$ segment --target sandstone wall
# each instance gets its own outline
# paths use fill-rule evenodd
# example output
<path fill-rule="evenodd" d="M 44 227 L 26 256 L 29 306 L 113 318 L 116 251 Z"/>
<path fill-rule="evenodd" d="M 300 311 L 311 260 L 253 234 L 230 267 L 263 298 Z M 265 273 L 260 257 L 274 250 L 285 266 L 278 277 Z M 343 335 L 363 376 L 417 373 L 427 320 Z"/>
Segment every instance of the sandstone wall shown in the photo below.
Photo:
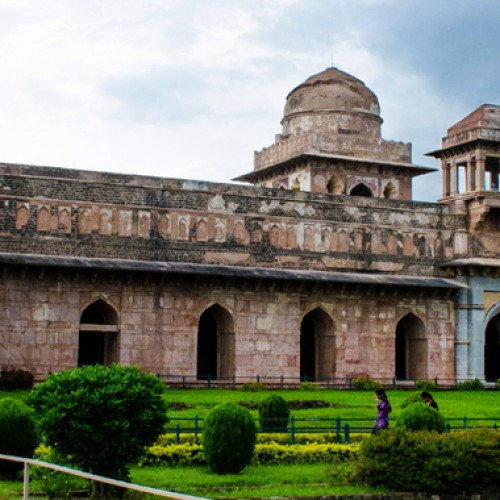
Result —
<path fill-rule="evenodd" d="M 0 165 L 0 252 L 192 262 L 247 266 L 311 269 L 337 269 L 425 275 L 437 274 L 436 264 L 467 254 L 473 257 L 475 248 L 481 249 L 481 256 L 498 251 L 480 244 L 466 233 L 467 221 L 465 214 L 448 214 L 448 207 L 436 204 L 330 195 L 198 182 L 25 166 Z"/>
<path fill-rule="evenodd" d="M 80 315 L 93 301 L 102 300 L 116 310 L 118 327 L 114 360 L 126 364 L 139 364 L 145 369 L 157 374 L 196 376 L 197 343 L 198 325 L 203 312 L 215 305 L 227 315 L 226 330 L 218 333 L 231 336 L 226 352 L 219 352 L 219 376 L 255 379 L 255 375 L 299 379 L 301 323 L 306 313 L 319 310 L 333 325 L 326 355 L 318 354 L 319 373 L 326 378 L 354 377 L 364 375 L 391 380 L 395 372 L 395 333 L 398 322 L 410 313 L 423 322 L 426 334 L 418 342 L 426 342 L 422 378 L 454 379 L 454 301 L 438 291 L 421 293 L 415 290 L 390 288 L 372 290 L 338 285 L 303 285 L 263 281 L 224 280 L 216 277 L 193 280 L 181 276 L 115 272 L 2 266 L 3 285 L 0 291 L 0 363 L 1 368 L 26 368 L 38 374 L 77 366 Z"/>

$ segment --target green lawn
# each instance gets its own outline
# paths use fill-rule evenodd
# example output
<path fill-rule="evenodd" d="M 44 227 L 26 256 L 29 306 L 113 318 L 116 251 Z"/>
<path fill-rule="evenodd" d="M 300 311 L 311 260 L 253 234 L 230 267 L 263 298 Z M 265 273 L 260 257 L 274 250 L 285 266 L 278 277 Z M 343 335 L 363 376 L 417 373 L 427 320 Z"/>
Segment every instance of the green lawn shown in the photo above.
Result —
<path fill-rule="evenodd" d="M 375 492 L 366 487 L 346 484 L 342 479 L 345 465 L 311 464 L 307 465 L 267 466 L 250 466 L 238 475 L 219 476 L 210 472 L 206 467 L 132 467 L 132 476 L 134 483 L 211 498 L 240 498 L 286 496 L 320 496 L 338 494 L 358 494 Z M 170 418 L 205 417 L 214 405 L 229 401 L 260 401 L 275 392 L 288 400 L 324 400 L 334 406 L 323 409 L 293 410 L 292 414 L 298 420 L 305 418 L 335 418 L 339 416 L 343 419 L 366 418 L 368 427 L 375 418 L 376 410 L 373 392 L 334 390 L 305 391 L 299 390 L 278 390 L 255 393 L 220 389 L 189 390 L 165 389 L 165 400 L 170 403 L 183 402 L 193 407 L 186 410 L 169 410 Z M 435 398 L 445 419 L 460 418 L 496 418 L 500 425 L 500 391 L 473 391 L 469 392 L 447 391 L 433 391 Z M 18 499 L 23 483 L 2 481 L 0 485 L 0 499 Z M 412 391 L 392 390 L 386 391 L 393 407 L 391 418 L 395 419 L 400 410 L 401 403 L 410 395 Z M 29 391 L 0 392 L 0 397 L 13 397 L 25 400 L 29 395 Z M 252 414 L 257 417 L 257 411 L 252 409 Z M 175 425 L 177 421 L 172 421 L 170 425 Z M 33 490 L 37 489 L 34 483 Z"/>

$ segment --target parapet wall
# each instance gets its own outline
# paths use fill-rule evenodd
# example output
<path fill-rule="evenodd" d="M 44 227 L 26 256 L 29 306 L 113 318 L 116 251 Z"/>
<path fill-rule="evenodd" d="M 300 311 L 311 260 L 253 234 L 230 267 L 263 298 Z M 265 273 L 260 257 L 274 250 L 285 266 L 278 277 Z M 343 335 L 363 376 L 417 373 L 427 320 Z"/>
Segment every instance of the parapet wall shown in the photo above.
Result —
<path fill-rule="evenodd" d="M 342 135 L 312 133 L 308 135 L 296 135 L 278 139 L 273 145 L 254 153 L 254 169 L 259 170 L 285 161 L 304 153 L 330 154 L 341 155 L 381 162 L 388 162 L 411 163 L 411 144 L 407 143 L 388 141 L 377 138 L 360 137 L 348 134 Z"/>
<path fill-rule="evenodd" d="M 280 268 L 365 271 L 422 275 L 440 274 L 436 266 L 444 261 L 476 252 L 484 258 L 496 249 L 486 248 L 467 234 L 467 216 L 449 214 L 446 205 L 342 196 L 180 180 L 4 164 L 0 166 L 0 252 L 147 260 Z"/>

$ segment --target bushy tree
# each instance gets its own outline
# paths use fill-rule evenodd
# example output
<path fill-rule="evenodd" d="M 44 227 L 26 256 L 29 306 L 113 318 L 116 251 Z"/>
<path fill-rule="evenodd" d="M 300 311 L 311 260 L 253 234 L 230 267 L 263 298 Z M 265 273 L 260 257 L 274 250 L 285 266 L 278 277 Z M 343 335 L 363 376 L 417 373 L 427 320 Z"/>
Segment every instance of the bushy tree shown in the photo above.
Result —
<path fill-rule="evenodd" d="M 256 436 L 256 427 L 249 410 L 233 403 L 223 403 L 211 410 L 204 423 L 203 444 L 205 459 L 212 470 L 218 474 L 238 473 L 242 470 L 251 462 L 255 448 Z"/>
<path fill-rule="evenodd" d="M 290 412 L 287 401 L 279 395 L 274 394 L 264 399 L 259 406 L 259 414 L 261 427 L 264 432 L 286 432 L 287 427 L 288 427 Z"/>
<path fill-rule="evenodd" d="M 31 403 L 35 411 L 42 434 L 47 444 L 52 447 L 61 455 L 68 458 L 69 463 L 91 473 L 121 479 L 128 479 L 128 466 L 143 454 L 145 446 L 151 445 L 162 432 L 167 421 L 167 406 L 162 397 L 164 386 L 156 376 L 140 372 L 139 367 L 123 367 L 117 364 L 109 366 L 86 366 L 49 375 L 46 381 L 36 387 L 32 396 Z M 106 495 L 106 489 L 103 484 L 93 483 L 93 495 L 98 498 Z"/>
<path fill-rule="evenodd" d="M 5 398 L 0 400 L 0 453 L 3 454 L 31 458 L 38 443 L 38 436 L 36 430 L 34 417 L 32 409 L 21 401 L 10 398 Z M 16 479 L 18 471 L 22 470 L 23 464 L 19 462 L 13 462 L 4 460 L 0 460 L 0 476 L 9 479 Z"/>
<path fill-rule="evenodd" d="M 435 409 L 422 402 L 415 402 L 402 409 L 396 420 L 396 427 L 402 427 L 410 431 L 419 431 L 423 430 L 443 432 L 445 427 L 444 417 Z"/>

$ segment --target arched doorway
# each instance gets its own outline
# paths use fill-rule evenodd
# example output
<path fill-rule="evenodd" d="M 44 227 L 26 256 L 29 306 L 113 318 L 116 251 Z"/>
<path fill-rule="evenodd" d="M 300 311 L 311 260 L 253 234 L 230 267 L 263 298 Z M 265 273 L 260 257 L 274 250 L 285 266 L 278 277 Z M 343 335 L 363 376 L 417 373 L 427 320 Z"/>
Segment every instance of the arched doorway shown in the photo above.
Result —
<path fill-rule="evenodd" d="M 80 320 L 79 338 L 78 347 L 78 366 L 101 364 L 109 364 L 118 360 L 118 324 L 116 311 L 108 304 L 102 300 L 98 300 L 87 307 L 82 313 Z"/>
<path fill-rule="evenodd" d="M 334 322 L 326 312 L 320 308 L 316 308 L 305 315 L 301 323 L 300 344 L 300 379 L 312 381 L 335 377 L 335 349 Z"/>
<path fill-rule="evenodd" d="M 395 351 L 395 376 L 399 379 L 427 379 L 427 340 L 425 337 L 425 328 L 424 324 L 420 318 L 410 312 L 399 321 L 396 328 Z"/>
<path fill-rule="evenodd" d="M 360 183 L 353 187 L 350 193 L 351 196 L 372 197 L 373 195 L 371 191 L 366 184 L 362 183 Z"/>
<path fill-rule="evenodd" d="M 496 314 L 488 323 L 485 333 L 485 338 L 484 361 L 485 372 L 484 376 L 487 381 L 495 381 L 500 379 L 500 314 Z"/>
<path fill-rule="evenodd" d="M 234 376 L 234 323 L 231 314 L 222 306 L 215 304 L 203 312 L 200 318 L 199 322 L 197 338 L 197 379 L 201 380 L 206 379 L 226 379 Z"/>

